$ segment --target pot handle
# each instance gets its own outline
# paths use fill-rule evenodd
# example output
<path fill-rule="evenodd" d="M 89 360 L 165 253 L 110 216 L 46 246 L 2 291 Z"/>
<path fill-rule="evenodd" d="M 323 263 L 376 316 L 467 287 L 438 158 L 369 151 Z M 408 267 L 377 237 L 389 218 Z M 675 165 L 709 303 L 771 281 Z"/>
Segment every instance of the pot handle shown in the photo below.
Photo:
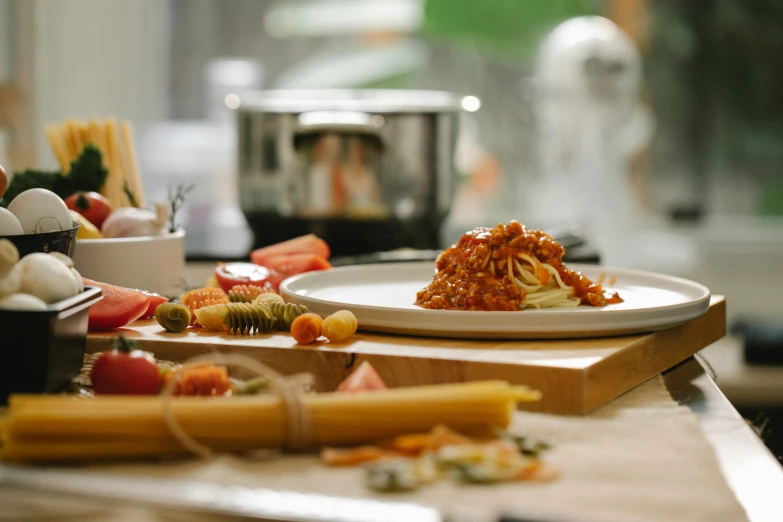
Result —
<path fill-rule="evenodd" d="M 361 133 L 377 135 L 385 123 L 385 118 L 381 115 L 350 111 L 313 111 L 300 114 L 297 121 L 296 134 L 329 131 L 338 132 Z"/>

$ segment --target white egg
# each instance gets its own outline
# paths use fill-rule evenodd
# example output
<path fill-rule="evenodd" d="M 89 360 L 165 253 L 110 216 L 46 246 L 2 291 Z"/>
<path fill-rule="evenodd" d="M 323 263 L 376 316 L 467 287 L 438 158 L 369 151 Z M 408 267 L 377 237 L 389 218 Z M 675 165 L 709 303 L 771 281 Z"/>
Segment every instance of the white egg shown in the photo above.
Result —
<path fill-rule="evenodd" d="M 5 208 L 0 207 L 0 236 L 20 235 L 24 233 L 21 224 L 14 214 Z"/>
<path fill-rule="evenodd" d="M 41 233 L 72 229 L 73 227 L 69 210 L 63 200 L 54 193 L 45 189 L 35 188 L 24 191 L 11 201 L 7 209 L 15 215 L 22 227 L 24 233 Z"/>

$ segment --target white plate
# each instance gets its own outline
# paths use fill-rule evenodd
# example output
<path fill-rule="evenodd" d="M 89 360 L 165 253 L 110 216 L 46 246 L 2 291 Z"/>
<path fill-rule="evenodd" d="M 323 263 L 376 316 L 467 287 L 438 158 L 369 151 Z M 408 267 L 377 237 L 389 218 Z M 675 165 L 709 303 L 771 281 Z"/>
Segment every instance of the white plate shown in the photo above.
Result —
<path fill-rule="evenodd" d="M 568 264 L 569 268 L 580 271 L 594 282 L 603 273 L 613 285 L 603 284 L 606 291 L 618 291 L 625 302 L 600 308 L 581 306 L 574 308 L 533 309 L 516 312 L 452 311 L 423 309 L 414 305 L 417 292 L 429 284 L 435 272 L 433 262 L 347 266 L 325 271 L 305 273 L 288 279 L 281 286 L 281 291 L 287 301 L 305 305 L 309 310 L 324 316 L 340 309 L 349 309 L 357 316 L 361 330 L 441 337 L 474 338 L 564 338 L 605 336 L 656 331 L 679 325 L 707 313 L 711 293 L 705 286 L 684 279 L 637 270 L 601 267 L 592 265 Z"/>

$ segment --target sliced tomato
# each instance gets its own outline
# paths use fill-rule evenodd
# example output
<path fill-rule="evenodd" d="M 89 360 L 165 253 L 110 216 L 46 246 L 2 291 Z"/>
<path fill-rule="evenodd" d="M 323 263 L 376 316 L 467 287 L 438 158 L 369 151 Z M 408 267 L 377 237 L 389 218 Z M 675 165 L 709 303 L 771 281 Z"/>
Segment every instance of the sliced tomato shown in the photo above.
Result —
<path fill-rule="evenodd" d="M 276 287 L 284 280 L 291 276 L 311 271 L 325 270 L 331 268 L 331 264 L 325 259 L 319 255 L 307 254 L 294 254 L 288 255 L 276 256 L 268 259 L 265 266 L 274 272 L 274 276 L 270 278 L 270 282 Z"/>
<path fill-rule="evenodd" d="M 159 294 L 137 289 L 137 291 L 145 295 L 150 297 L 149 305 L 147 310 L 142 317 L 145 318 L 149 318 L 154 317 L 155 311 L 159 305 L 168 302 L 169 298 L 161 296 Z"/>
<path fill-rule="evenodd" d="M 344 380 L 337 388 L 336 392 L 356 392 L 388 389 L 383 380 L 369 362 L 365 361 Z"/>
<path fill-rule="evenodd" d="M 263 266 L 251 263 L 236 262 L 232 263 L 220 264 L 216 267 L 215 274 L 218 283 L 223 290 L 227 292 L 236 285 L 245 285 L 250 284 L 258 286 L 264 286 L 268 284 L 276 287 L 270 280 L 277 275 L 273 271 Z"/>
<path fill-rule="evenodd" d="M 101 288 L 103 298 L 89 308 L 89 330 L 109 330 L 125 326 L 142 317 L 148 309 L 151 301 L 150 297 L 140 292 L 135 290 L 90 280 L 82 277 L 84 286 L 96 286 Z"/>
<path fill-rule="evenodd" d="M 251 253 L 251 258 L 252 262 L 263 266 L 269 266 L 268 261 L 272 258 L 279 256 L 285 256 L 299 254 L 309 254 L 319 256 L 324 259 L 328 259 L 330 255 L 330 250 L 327 243 L 313 234 L 309 234 L 286 241 L 264 247 L 256 250 Z"/>

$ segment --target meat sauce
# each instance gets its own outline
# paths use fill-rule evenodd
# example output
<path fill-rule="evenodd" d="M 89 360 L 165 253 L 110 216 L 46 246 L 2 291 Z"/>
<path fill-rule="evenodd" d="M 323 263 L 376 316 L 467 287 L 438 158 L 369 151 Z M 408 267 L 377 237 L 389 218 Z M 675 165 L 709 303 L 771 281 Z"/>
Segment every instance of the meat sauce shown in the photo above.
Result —
<path fill-rule="evenodd" d="M 601 285 L 593 282 L 580 273 L 567 269 L 562 261 L 565 249 L 545 232 L 528 229 L 515 220 L 506 225 L 499 224 L 494 228 L 478 227 L 464 234 L 455 245 L 445 250 L 436 261 L 437 273 L 430 285 L 418 292 L 416 305 L 430 309 L 486 311 L 519 311 L 527 294 L 517 286 L 507 272 L 509 254 L 514 259 L 521 252 L 555 268 L 565 284 L 573 287 L 582 304 L 597 306 L 623 302 L 617 294 L 607 297 Z"/>

